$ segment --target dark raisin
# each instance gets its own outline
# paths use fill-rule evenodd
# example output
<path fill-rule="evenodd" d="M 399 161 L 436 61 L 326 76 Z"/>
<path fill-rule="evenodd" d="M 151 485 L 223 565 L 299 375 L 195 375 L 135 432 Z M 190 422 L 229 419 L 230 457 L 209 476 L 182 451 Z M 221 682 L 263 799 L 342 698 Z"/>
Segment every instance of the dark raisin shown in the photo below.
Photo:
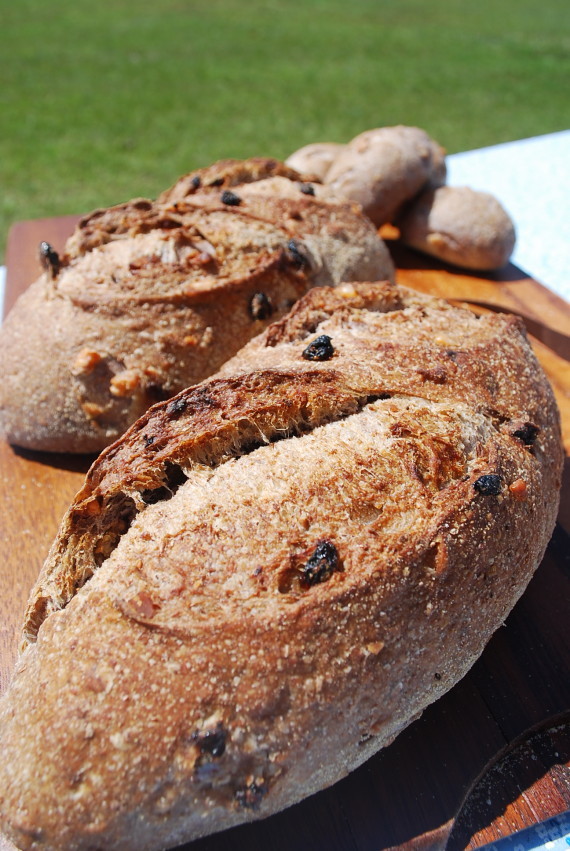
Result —
<path fill-rule="evenodd" d="M 215 729 L 200 732 L 195 734 L 194 738 L 198 746 L 203 753 L 207 753 L 215 758 L 219 758 L 224 754 L 226 747 L 226 732 L 220 723 Z"/>
<path fill-rule="evenodd" d="M 292 262 L 299 268 L 301 268 L 308 265 L 308 259 L 304 252 L 300 243 L 296 239 L 291 239 L 288 243 L 287 247 L 292 259 Z"/>
<path fill-rule="evenodd" d="M 436 672 L 434 675 L 434 678 L 439 681 L 440 679 L 441 681 L 441 674 Z"/>
<path fill-rule="evenodd" d="M 176 415 L 181 413 L 185 411 L 187 407 L 187 400 L 183 397 L 177 397 L 168 404 L 166 408 L 166 413 L 169 415 Z"/>
<path fill-rule="evenodd" d="M 225 204 L 231 206 L 239 206 L 241 203 L 241 198 L 230 190 L 225 190 L 221 196 L 221 201 Z"/>
<path fill-rule="evenodd" d="M 317 545 L 313 554 L 301 568 L 301 577 L 304 584 L 311 586 L 328 580 L 339 566 L 339 560 L 338 553 L 335 546 L 329 540 L 324 540 Z"/>
<path fill-rule="evenodd" d="M 315 195 L 315 191 L 313 186 L 309 183 L 304 183 L 300 185 L 300 191 L 304 194 L 308 195 L 313 196 Z"/>
<path fill-rule="evenodd" d="M 269 318 L 273 312 L 273 307 L 270 299 L 264 292 L 256 292 L 251 298 L 249 306 L 249 312 L 253 320 L 264 320 Z"/>
<path fill-rule="evenodd" d="M 248 809 L 257 810 L 267 790 L 264 784 L 259 784 L 255 782 L 252 782 L 242 789 L 238 789 L 235 794 L 236 802 L 242 807 Z"/>
<path fill-rule="evenodd" d="M 534 444 L 540 431 L 539 427 L 529 422 L 524 422 L 516 427 L 512 432 L 512 435 L 522 441 L 526 446 L 530 446 Z"/>
<path fill-rule="evenodd" d="M 153 444 L 155 439 L 153 435 L 143 435 L 143 439 L 145 446 L 146 447 L 147 447 Z"/>
<path fill-rule="evenodd" d="M 302 358 L 313 361 L 325 361 L 331 359 L 334 353 L 334 349 L 330 337 L 326 335 L 321 335 L 314 340 L 306 347 L 302 353 Z"/>
<path fill-rule="evenodd" d="M 190 181 L 191 185 L 194 189 L 198 189 L 201 185 L 201 178 L 199 175 L 195 175 Z"/>
<path fill-rule="evenodd" d="M 483 495 L 497 495 L 500 493 L 502 484 L 500 476 L 495 474 L 488 474 L 480 477 L 475 481 L 473 485 L 476 490 Z"/>
<path fill-rule="evenodd" d="M 39 248 L 39 254 L 42 267 L 54 277 L 58 274 L 60 266 L 60 260 L 59 255 L 51 245 L 51 244 L 45 241 L 41 241 Z"/>

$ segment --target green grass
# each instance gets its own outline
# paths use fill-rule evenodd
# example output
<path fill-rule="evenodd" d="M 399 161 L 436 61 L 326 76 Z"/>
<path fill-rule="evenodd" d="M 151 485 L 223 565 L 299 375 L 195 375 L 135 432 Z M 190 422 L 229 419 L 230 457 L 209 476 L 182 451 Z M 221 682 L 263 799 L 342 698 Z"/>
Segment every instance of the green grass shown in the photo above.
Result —
<path fill-rule="evenodd" d="M 152 197 L 185 172 L 223 157 L 261 155 L 284 156 L 310 141 L 345 141 L 368 128 L 399 123 L 420 125 L 452 152 L 565 129 L 570 126 L 570 5 L 567 0 L 429 0 L 186 0 L 0 0 L 0 128 L 0 247 L 4 245 L 9 225 L 19 219 L 83 212 L 139 195 Z"/>

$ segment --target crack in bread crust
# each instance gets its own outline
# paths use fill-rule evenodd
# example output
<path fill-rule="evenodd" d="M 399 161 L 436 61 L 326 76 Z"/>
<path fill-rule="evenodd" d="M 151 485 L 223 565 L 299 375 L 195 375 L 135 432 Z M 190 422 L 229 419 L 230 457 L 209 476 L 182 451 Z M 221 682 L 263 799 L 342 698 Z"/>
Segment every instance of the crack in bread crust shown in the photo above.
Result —
<path fill-rule="evenodd" d="M 347 416 L 366 403 L 369 397 L 359 398 L 349 388 L 344 389 L 335 371 L 309 372 L 299 374 L 287 372 L 254 373 L 242 380 L 215 380 L 184 392 L 175 399 L 155 406 L 135 424 L 121 442 L 109 448 L 89 471 L 85 484 L 65 518 L 27 611 L 25 633 L 27 641 L 32 640 L 43 619 L 53 610 L 60 610 L 102 563 L 98 554 L 108 557 L 138 512 L 145 510 L 153 492 L 173 493 L 168 486 L 169 468 L 186 473 L 194 467 L 215 467 L 262 445 L 313 429 L 331 420 Z M 117 471 L 130 470 L 126 477 L 117 478 Z"/>
<path fill-rule="evenodd" d="M 61 609 L 109 557 L 138 514 L 146 512 L 150 504 L 174 495 L 173 470 L 182 483 L 194 468 L 212 467 L 276 440 L 305 432 L 360 411 L 373 397 L 414 399 L 444 404 L 462 392 L 476 419 L 487 409 L 491 417 L 507 420 L 509 415 L 483 405 L 486 384 L 489 404 L 501 387 L 493 370 L 479 376 L 482 347 L 513 345 L 509 339 L 498 341 L 513 325 L 512 321 L 493 317 L 483 322 L 478 318 L 384 283 L 376 286 L 356 285 L 314 290 L 294 307 L 289 316 L 273 325 L 224 368 L 227 377 L 212 379 L 150 409 L 119 442 L 105 451 L 88 474 L 85 485 L 65 519 L 30 602 L 26 616 L 25 641 L 33 641 L 38 628 L 49 612 Z M 299 353 L 309 335 L 330 329 L 338 349 L 330 363 L 304 365 Z M 432 337 L 445 332 L 451 318 L 461 317 L 463 348 L 457 349 L 455 337 L 433 344 Z M 418 437 L 408 441 L 411 477 L 420 477 L 422 446 Z M 230 376 L 241 364 L 262 366 L 264 357 L 269 368 Z M 412 328 L 419 357 L 409 362 L 409 332 Z M 406 427 L 394 424 L 401 442 L 406 438 Z M 475 378 L 476 402 L 468 398 Z M 421 329 L 429 326 L 427 338 Z"/>
<path fill-rule="evenodd" d="M 30 602 L 27 643 L 11 688 L 0 705 L 0 810 L 11 836 L 30 849 L 38 829 L 51 848 L 125 847 L 146 851 L 175 845 L 284 808 L 338 780 L 386 744 L 468 670 L 523 591 L 541 559 L 556 519 L 562 460 L 559 422 L 553 396 L 519 323 L 509 317 L 475 317 L 463 310 L 384 284 L 353 284 L 334 290 L 309 292 L 286 320 L 253 340 L 220 374 L 151 409 L 96 461 L 63 523 Z M 324 360 L 309 361 L 302 355 L 313 335 L 328 338 Z"/>

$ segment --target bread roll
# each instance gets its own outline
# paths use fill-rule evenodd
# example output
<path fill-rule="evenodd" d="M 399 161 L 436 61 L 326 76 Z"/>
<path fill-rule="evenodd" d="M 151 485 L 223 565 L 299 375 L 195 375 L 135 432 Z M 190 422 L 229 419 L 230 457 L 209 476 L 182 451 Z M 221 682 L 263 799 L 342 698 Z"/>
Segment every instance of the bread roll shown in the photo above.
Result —
<path fill-rule="evenodd" d="M 423 192 L 406 211 L 398 222 L 402 242 L 418 250 L 464 268 L 487 271 L 499 269 L 507 263 L 515 246 L 515 229 L 511 218 L 497 199 L 489 193 L 474 190 L 467 187 L 443 186 L 434 190 L 430 189 Z"/>
<path fill-rule="evenodd" d="M 253 336 L 286 311 L 310 286 L 394 276 L 394 268 L 386 247 L 371 224 L 355 204 L 317 199 L 315 187 L 275 160 L 254 159 L 250 161 L 225 161 L 182 178 L 156 202 L 140 199 L 86 216 L 69 240 L 61 257 L 44 245 L 45 272 L 18 301 L 0 331 L 0 360 L 4 372 L 0 390 L 0 433 L 9 441 L 27 448 L 67 452 L 97 452 L 114 440 L 155 401 L 167 398 L 212 373 Z M 252 189 L 258 181 L 267 188 L 257 195 Z"/>
<path fill-rule="evenodd" d="M 337 143 L 311 143 L 299 149 L 292 154 L 285 160 L 285 164 L 300 172 L 315 176 L 324 181 L 331 166 L 334 161 L 345 148 L 345 145 Z"/>
<path fill-rule="evenodd" d="M 445 150 L 421 128 L 399 125 L 392 127 L 384 127 L 366 131 L 354 138 L 336 158 L 326 173 L 325 182 L 336 194 L 359 203 L 377 227 L 387 223 L 393 223 L 403 206 L 426 186 L 436 187 L 446 182 Z"/>
<path fill-rule="evenodd" d="M 512 316 L 475 314 L 382 282 L 311 290 L 284 319 L 270 326 L 216 376 L 152 408 L 96 461 L 64 520 L 30 600 L 25 627 L 25 646 L 10 688 L 0 703 L 0 825 L 22 849 L 162 849 L 280 810 L 338 780 L 388 742 L 467 671 L 523 591 L 542 556 L 556 518 L 562 459 L 558 416 L 552 392 L 530 348 L 521 322 Z"/>

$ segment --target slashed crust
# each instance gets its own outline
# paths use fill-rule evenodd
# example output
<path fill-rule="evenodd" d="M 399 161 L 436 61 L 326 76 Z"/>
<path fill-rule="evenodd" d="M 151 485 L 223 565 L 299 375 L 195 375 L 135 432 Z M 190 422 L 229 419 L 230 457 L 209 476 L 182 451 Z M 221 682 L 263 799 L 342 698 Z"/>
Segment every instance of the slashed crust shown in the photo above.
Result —
<path fill-rule="evenodd" d="M 288 315 L 254 340 L 218 375 L 151 409 L 96 461 L 64 521 L 30 601 L 25 628 L 26 647 L 0 713 L 0 810 L 2 826 L 24 848 L 162 848 L 275 812 L 342 777 L 385 744 L 467 671 L 523 590 L 541 558 L 555 521 L 562 457 L 557 413 L 551 390 L 530 349 L 521 323 L 509 316 L 482 317 L 383 282 L 311 290 Z"/>
<path fill-rule="evenodd" d="M 0 359 L 4 368 L 0 394 L 0 432 L 9 441 L 28 448 L 68 452 L 96 452 L 110 444 L 153 403 L 169 397 L 213 373 L 246 342 L 281 315 L 312 286 L 335 285 L 344 280 L 394 276 L 394 268 L 386 246 L 356 204 L 316 196 L 314 189 L 303 182 L 302 176 L 277 161 L 262 158 L 245 161 L 224 161 L 186 176 L 156 201 L 137 199 L 84 217 L 67 243 L 65 251 L 21 297 L 0 329 Z M 243 197 L 236 192 L 243 185 Z"/>

